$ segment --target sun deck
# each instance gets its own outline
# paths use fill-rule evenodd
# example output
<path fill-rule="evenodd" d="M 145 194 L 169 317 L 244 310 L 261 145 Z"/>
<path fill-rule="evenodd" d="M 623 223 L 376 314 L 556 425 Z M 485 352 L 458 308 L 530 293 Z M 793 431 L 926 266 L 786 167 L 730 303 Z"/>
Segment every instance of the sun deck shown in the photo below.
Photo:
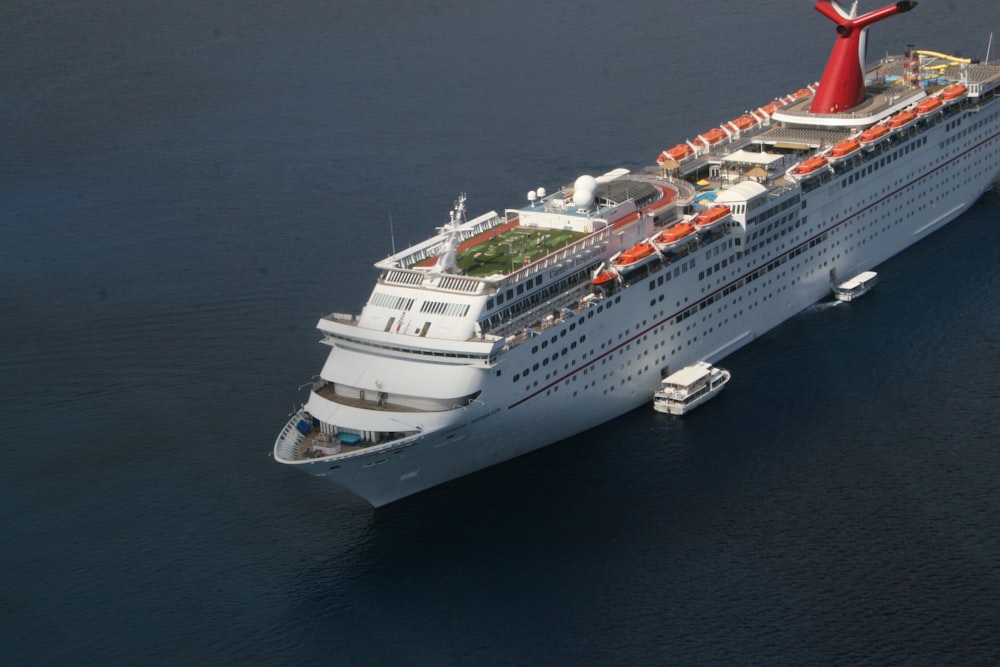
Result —
<path fill-rule="evenodd" d="M 459 267 L 466 275 L 478 277 L 510 273 L 516 269 L 534 262 L 584 237 L 586 233 L 563 230 L 542 229 L 514 226 L 503 231 L 495 230 L 474 240 L 464 248 L 460 248 L 457 261 Z"/>

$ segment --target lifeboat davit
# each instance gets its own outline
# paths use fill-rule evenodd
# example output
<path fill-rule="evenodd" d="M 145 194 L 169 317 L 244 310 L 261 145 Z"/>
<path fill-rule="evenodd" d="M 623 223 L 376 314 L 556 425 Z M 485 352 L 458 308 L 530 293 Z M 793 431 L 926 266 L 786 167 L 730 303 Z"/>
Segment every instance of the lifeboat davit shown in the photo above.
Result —
<path fill-rule="evenodd" d="M 658 164 L 661 164 L 669 159 L 679 162 L 693 154 L 693 150 L 688 144 L 677 144 L 676 146 L 661 153 L 658 160 Z"/>
<path fill-rule="evenodd" d="M 626 250 L 623 251 L 612 257 L 611 262 L 615 267 L 622 268 L 628 268 L 638 264 L 644 260 L 652 257 L 656 251 L 655 247 L 649 242 L 643 241 Z"/>
<path fill-rule="evenodd" d="M 860 142 L 862 145 L 874 142 L 883 137 L 889 133 L 889 128 L 885 125 L 875 125 L 865 130 L 860 137 Z"/>
<path fill-rule="evenodd" d="M 829 153 L 830 157 L 836 159 L 842 158 L 852 153 L 860 148 L 860 143 L 855 139 L 846 139 L 833 146 Z"/>
<path fill-rule="evenodd" d="M 889 121 L 890 128 L 895 129 L 900 129 L 908 125 L 917 119 L 917 114 L 915 111 L 902 111 L 892 116 Z"/>
<path fill-rule="evenodd" d="M 670 249 L 683 241 L 692 234 L 695 230 L 694 226 L 686 222 L 680 222 L 667 229 L 652 239 L 652 243 L 662 251 Z"/>
<path fill-rule="evenodd" d="M 943 103 L 939 97 L 929 97 L 919 102 L 916 107 L 916 113 L 920 116 L 926 115 L 941 107 Z"/>
<path fill-rule="evenodd" d="M 828 164 L 828 160 L 821 156 L 816 156 L 806 160 L 792 169 L 792 173 L 800 175 L 805 175 L 811 173 Z"/>
<path fill-rule="evenodd" d="M 692 221 L 697 230 L 704 231 L 708 231 L 723 221 L 730 215 L 731 211 L 729 207 L 724 205 L 715 205 L 696 215 Z"/>
<path fill-rule="evenodd" d="M 967 87 L 961 83 L 956 83 L 945 89 L 941 94 L 942 99 L 947 102 L 953 102 L 962 99 L 967 94 Z"/>

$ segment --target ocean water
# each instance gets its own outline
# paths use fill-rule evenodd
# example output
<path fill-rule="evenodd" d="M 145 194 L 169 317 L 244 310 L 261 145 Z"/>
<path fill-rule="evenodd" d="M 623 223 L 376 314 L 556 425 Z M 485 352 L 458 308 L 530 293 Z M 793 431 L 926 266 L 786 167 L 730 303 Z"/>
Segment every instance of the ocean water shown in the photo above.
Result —
<path fill-rule="evenodd" d="M 881 265 L 877 290 L 855 304 L 814 306 L 724 362 L 735 378 L 722 396 L 682 421 L 640 409 L 591 432 L 376 511 L 349 494 L 271 461 L 272 440 L 325 358 L 314 325 L 322 312 L 360 310 L 376 277 L 370 263 L 442 225 L 457 193 L 468 192 L 471 213 L 518 205 L 527 190 L 569 182 L 580 174 L 651 164 L 661 149 L 819 78 L 832 41 L 832 27 L 805 2 L 600 3 L 370 2 L 231 3 L 9 0 L 0 7 L 0 405 L 4 465 L 0 467 L 0 659 L 6 664 L 503 664 L 997 664 L 1000 648 L 1000 184 L 950 227 Z M 981 58 L 1000 17 L 994 1 L 930 1 L 871 30 L 869 53 L 898 52 L 907 44 Z"/>

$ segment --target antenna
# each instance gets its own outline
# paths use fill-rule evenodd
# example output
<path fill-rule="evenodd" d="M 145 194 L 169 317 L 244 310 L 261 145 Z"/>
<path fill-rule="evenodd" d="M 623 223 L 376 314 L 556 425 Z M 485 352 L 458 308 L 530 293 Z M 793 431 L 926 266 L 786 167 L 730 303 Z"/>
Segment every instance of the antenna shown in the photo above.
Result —
<path fill-rule="evenodd" d="M 388 212 L 390 231 L 391 244 L 392 250 L 392 254 L 395 255 L 396 253 L 394 241 L 394 231 L 392 218 L 391 211 Z"/>
<path fill-rule="evenodd" d="M 989 58 L 992 42 L 993 36 L 993 32 L 991 32 L 989 37 L 987 49 L 984 64 L 989 64 Z"/>

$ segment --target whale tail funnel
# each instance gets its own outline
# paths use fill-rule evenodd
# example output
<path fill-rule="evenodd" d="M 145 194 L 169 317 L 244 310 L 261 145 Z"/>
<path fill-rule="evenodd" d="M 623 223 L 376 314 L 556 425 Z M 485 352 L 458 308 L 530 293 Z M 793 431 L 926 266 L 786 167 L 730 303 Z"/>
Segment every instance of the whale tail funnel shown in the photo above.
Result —
<path fill-rule="evenodd" d="M 855 17 L 856 2 L 849 13 L 835 0 L 818 0 L 814 8 L 836 23 L 837 38 L 810 108 L 810 112 L 827 114 L 844 112 L 860 104 L 864 99 L 864 77 L 866 34 L 868 26 L 890 16 L 909 11 L 918 4 L 914 1 L 901 1 Z"/>

